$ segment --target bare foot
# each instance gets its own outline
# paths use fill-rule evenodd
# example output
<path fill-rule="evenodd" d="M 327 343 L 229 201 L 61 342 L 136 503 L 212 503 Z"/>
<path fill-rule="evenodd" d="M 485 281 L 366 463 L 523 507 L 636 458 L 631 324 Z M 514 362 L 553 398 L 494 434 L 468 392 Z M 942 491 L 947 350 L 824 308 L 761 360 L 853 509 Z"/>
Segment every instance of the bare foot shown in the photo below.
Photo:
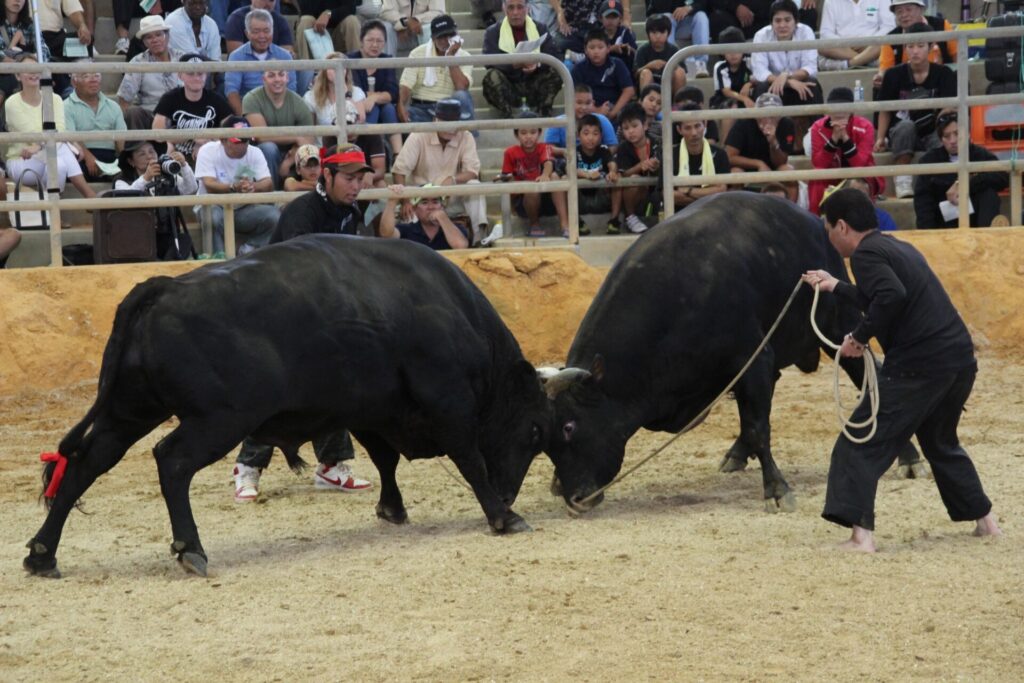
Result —
<path fill-rule="evenodd" d="M 994 514 L 990 512 L 988 515 L 976 521 L 976 527 L 973 533 L 974 536 L 982 537 L 985 536 L 998 536 L 1003 534 L 998 525 Z"/>
<path fill-rule="evenodd" d="M 877 552 L 873 537 L 873 532 L 855 525 L 850 539 L 838 545 L 839 550 L 858 552 L 871 553 Z"/>

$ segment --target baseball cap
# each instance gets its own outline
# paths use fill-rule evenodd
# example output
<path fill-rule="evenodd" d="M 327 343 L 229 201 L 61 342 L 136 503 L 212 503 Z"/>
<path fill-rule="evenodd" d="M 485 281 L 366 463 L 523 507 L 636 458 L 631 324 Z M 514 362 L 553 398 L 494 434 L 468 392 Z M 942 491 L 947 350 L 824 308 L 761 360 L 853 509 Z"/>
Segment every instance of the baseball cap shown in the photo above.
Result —
<path fill-rule="evenodd" d="M 762 107 L 783 106 L 783 101 L 778 95 L 769 92 L 765 92 L 756 99 L 755 103 L 755 107 L 760 108 Z"/>
<path fill-rule="evenodd" d="M 430 23 L 431 38 L 440 38 L 457 34 L 457 25 L 453 18 L 449 15 L 445 14 L 441 14 L 433 18 Z"/>
<path fill-rule="evenodd" d="M 890 11 L 893 12 L 895 11 L 895 7 L 901 5 L 906 5 L 910 4 L 917 5 L 922 7 L 926 7 L 926 3 L 925 0 L 891 0 L 890 5 Z"/>
<path fill-rule="evenodd" d="M 456 121 L 461 119 L 461 104 L 459 100 L 453 99 L 444 99 L 437 102 L 434 108 L 434 117 L 443 121 Z"/>
<path fill-rule="evenodd" d="M 374 170 L 366 162 L 364 153 L 359 146 L 349 143 L 343 143 L 320 152 L 321 165 L 347 173 L 368 172 Z"/>
<path fill-rule="evenodd" d="M 296 152 L 296 159 L 297 165 L 301 167 L 309 165 L 309 161 L 314 160 L 319 164 L 320 162 L 319 153 L 319 149 L 315 146 L 311 144 L 306 144 L 299 147 Z"/>
<path fill-rule="evenodd" d="M 243 116 L 232 115 L 225 118 L 221 123 L 221 127 L 226 128 L 234 128 L 238 129 L 251 127 L 247 119 Z M 250 139 L 247 135 L 246 137 L 236 137 L 228 138 L 227 140 L 234 143 L 245 142 L 249 143 Z"/>
<path fill-rule="evenodd" d="M 184 54 L 180 57 L 179 62 L 184 63 L 205 62 L 210 60 L 206 56 L 199 53 L 192 52 Z"/>
<path fill-rule="evenodd" d="M 598 15 L 602 17 L 611 15 L 613 14 L 621 16 L 623 13 L 621 0 L 605 0 L 600 5 L 598 11 Z"/>

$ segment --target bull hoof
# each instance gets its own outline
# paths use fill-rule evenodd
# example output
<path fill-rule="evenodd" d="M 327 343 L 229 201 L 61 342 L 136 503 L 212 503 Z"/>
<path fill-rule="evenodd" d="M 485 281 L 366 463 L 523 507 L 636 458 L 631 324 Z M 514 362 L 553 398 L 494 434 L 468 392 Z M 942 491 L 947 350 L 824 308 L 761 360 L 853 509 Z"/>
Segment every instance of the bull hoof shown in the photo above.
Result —
<path fill-rule="evenodd" d="M 33 539 L 25 546 L 30 549 L 30 553 L 23 561 L 23 567 L 30 575 L 46 578 L 58 579 L 62 577 L 57 565 L 55 555 L 43 544 Z"/>
<path fill-rule="evenodd" d="M 186 571 L 203 578 L 207 577 L 207 570 L 208 562 L 206 557 L 199 553 L 191 552 L 184 552 L 177 557 L 179 562 Z"/>
<path fill-rule="evenodd" d="M 397 509 L 378 503 L 376 507 L 376 513 L 378 517 L 390 523 L 398 525 L 404 524 L 408 522 L 408 517 L 404 508 Z"/>
<path fill-rule="evenodd" d="M 900 465 L 898 469 L 898 477 L 905 479 L 927 479 L 930 473 L 926 465 L 922 460 L 908 465 Z"/>
<path fill-rule="evenodd" d="M 550 489 L 551 493 L 554 497 L 559 498 L 563 497 L 563 490 L 559 479 L 557 475 L 554 475 L 551 482 Z"/>
<path fill-rule="evenodd" d="M 788 491 L 780 497 L 770 497 L 765 499 L 764 503 L 766 512 L 774 514 L 778 512 L 791 513 L 796 511 L 796 500 L 794 494 L 790 491 Z"/>
<path fill-rule="evenodd" d="M 502 534 L 511 534 L 532 531 L 532 527 L 519 515 L 512 513 L 509 517 L 497 520 L 491 525 L 495 532 Z"/>
<path fill-rule="evenodd" d="M 746 458 L 736 458 L 726 455 L 721 461 L 718 468 L 720 473 L 729 473 L 742 471 L 746 469 L 747 463 Z"/>

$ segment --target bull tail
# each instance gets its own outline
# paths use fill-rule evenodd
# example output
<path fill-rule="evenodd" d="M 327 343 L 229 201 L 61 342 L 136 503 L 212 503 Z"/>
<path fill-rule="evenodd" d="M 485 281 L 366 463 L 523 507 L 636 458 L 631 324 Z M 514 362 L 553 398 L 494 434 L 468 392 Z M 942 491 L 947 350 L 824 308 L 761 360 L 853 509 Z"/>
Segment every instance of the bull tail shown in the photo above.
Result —
<path fill-rule="evenodd" d="M 309 465 L 298 453 L 298 447 L 290 446 L 282 449 L 287 463 L 292 472 L 298 475 L 302 474 L 308 469 Z"/>

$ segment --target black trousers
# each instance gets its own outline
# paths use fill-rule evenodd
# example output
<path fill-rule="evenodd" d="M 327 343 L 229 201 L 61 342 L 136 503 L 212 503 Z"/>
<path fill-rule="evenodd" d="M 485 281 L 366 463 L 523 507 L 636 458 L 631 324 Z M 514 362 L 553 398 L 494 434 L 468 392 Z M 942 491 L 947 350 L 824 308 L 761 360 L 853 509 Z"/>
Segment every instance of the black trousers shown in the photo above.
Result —
<path fill-rule="evenodd" d="M 347 430 L 341 430 L 313 440 L 314 452 L 318 462 L 328 466 L 332 466 L 346 460 L 354 459 L 354 450 L 351 438 Z M 251 437 L 247 437 L 242 443 L 236 462 L 242 464 L 261 469 L 265 469 L 269 464 L 274 451 L 273 447 L 258 442 Z"/>
<path fill-rule="evenodd" d="M 878 481 L 891 466 L 901 445 L 916 433 L 923 454 L 931 466 L 939 493 L 951 519 L 956 522 L 980 519 L 991 511 L 991 503 L 985 494 L 973 463 L 959 443 L 957 432 L 959 419 L 974 383 L 976 368 L 972 367 L 957 372 L 933 376 L 912 375 L 890 376 L 882 372 L 879 377 L 880 404 L 877 432 L 867 444 L 855 444 L 841 434 L 832 452 L 823 517 L 827 520 L 846 527 L 855 525 L 871 530 L 875 527 L 874 505 Z M 854 412 L 851 421 L 863 421 L 869 413 L 867 403 L 863 402 Z"/>

